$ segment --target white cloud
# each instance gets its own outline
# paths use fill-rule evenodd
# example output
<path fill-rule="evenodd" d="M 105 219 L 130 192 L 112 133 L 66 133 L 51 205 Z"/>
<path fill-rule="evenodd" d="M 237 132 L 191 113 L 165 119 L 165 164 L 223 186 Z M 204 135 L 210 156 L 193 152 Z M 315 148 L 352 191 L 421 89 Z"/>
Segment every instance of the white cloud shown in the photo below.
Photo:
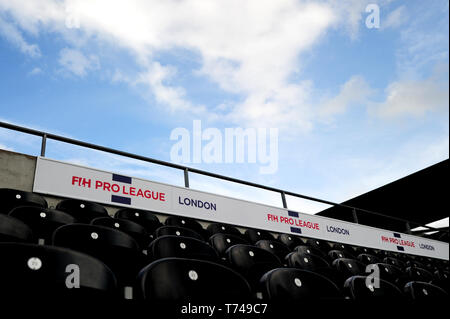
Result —
<path fill-rule="evenodd" d="M 449 95 L 448 86 L 435 81 L 431 78 L 420 81 L 399 81 L 391 83 L 386 90 L 386 100 L 380 103 L 372 103 L 370 107 L 370 113 L 383 118 L 394 118 L 404 116 L 420 117 L 431 111 L 443 111 L 448 110 L 449 104 Z"/>
<path fill-rule="evenodd" d="M 447 63 L 446 68 L 448 71 L 448 49 L 449 45 L 448 32 L 449 19 L 448 8 L 448 1 L 434 1 L 432 2 L 419 2 L 414 6 L 407 6 L 402 11 L 402 16 L 408 16 L 407 23 L 402 24 L 400 31 L 401 36 L 397 53 L 397 61 L 399 77 L 400 79 L 418 80 L 423 79 L 429 71 L 437 64 Z"/>
<path fill-rule="evenodd" d="M 346 112 L 349 107 L 353 105 L 360 104 L 365 105 L 368 101 L 369 97 L 372 95 L 373 91 L 366 82 L 362 76 L 355 75 L 351 77 L 348 81 L 341 86 L 339 93 L 335 96 L 325 101 L 322 105 L 319 112 L 320 116 L 328 119 L 335 115 L 341 114 Z"/>
<path fill-rule="evenodd" d="M 77 76 L 84 77 L 89 70 L 95 70 L 100 68 L 98 57 L 94 55 L 86 56 L 80 51 L 73 49 L 65 48 L 60 51 L 60 56 L 58 61 L 61 66 L 68 71 L 73 74 Z"/>
<path fill-rule="evenodd" d="M 0 16 L 0 35 L 2 36 L 10 42 L 15 46 L 23 53 L 33 58 L 40 58 L 41 54 L 39 47 L 35 44 L 30 44 L 23 38 L 22 34 L 15 25 L 6 21 Z"/>
<path fill-rule="evenodd" d="M 29 75 L 34 76 L 32 75 L 37 75 L 42 73 L 42 69 L 38 67 L 36 67 L 32 69 L 28 74 Z"/>
<path fill-rule="evenodd" d="M 14 151 L 14 149 L 5 145 L 0 143 L 0 149 L 8 151 Z"/>
<path fill-rule="evenodd" d="M 384 17 L 381 21 L 381 28 L 384 29 L 393 28 L 397 28 L 403 25 L 408 21 L 409 17 L 405 6 L 400 6 L 394 10 L 389 13 L 385 19 Z"/>
<path fill-rule="evenodd" d="M 97 42 L 101 41 L 130 50 L 143 70 L 129 83 L 138 82 L 147 85 L 156 101 L 176 111 L 183 110 L 196 114 L 208 112 L 202 105 L 196 105 L 188 101 L 184 89 L 170 84 L 170 74 L 160 74 L 158 69 L 167 70 L 155 57 L 159 53 L 176 48 L 183 48 L 198 54 L 202 66 L 194 73 L 201 74 L 217 84 L 224 90 L 244 97 L 243 102 L 233 106 L 223 118 L 246 124 L 261 123 L 261 111 L 269 111 L 275 126 L 310 128 L 309 109 L 306 105 L 310 85 L 306 82 L 292 83 L 289 77 L 300 68 L 299 55 L 312 47 L 338 20 L 337 14 L 344 14 L 336 11 L 337 3 L 331 5 L 325 2 L 316 3 L 294 1 L 251 0 L 244 3 L 238 0 L 224 1 L 142 1 L 134 0 L 125 2 L 100 0 L 94 1 L 38 1 L 22 6 L 13 1 L 0 0 L 0 6 L 18 21 L 19 26 L 39 33 L 40 28 L 57 32 L 71 39 L 77 34 L 89 36 Z M 95 58 L 83 56 L 80 46 L 78 51 L 67 49 L 61 52 L 60 63 L 75 75 L 82 76 L 98 65 Z M 66 26 L 66 20 L 75 16 L 81 28 L 69 36 L 70 30 Z M 212 112 L 205 115 L 215 118 Z"/>
<path fill-rule="evenodd" d="M 147 71 L 140 73 L 138 79 L 133 84 L 135 85 L 144 84 L 152 89 L 153 95 L 157 102 L 169 106 L 170 111 L 175 112 L 179 111 L 190 112 L 194 114 L 200 114 L 205 112 L 206 107 L 194 105 L 185 98 L 185 90 L 181 87 L 175 87 L 164 84 L 169 80 L 176 75 L 176 69 L 169 67 L 165 67 L 157 62 L 153 62 L 148 68 Z M 124 81 L 127 79 L 119 74 L 121 73 L 116 73 L 115 79 Z"/>

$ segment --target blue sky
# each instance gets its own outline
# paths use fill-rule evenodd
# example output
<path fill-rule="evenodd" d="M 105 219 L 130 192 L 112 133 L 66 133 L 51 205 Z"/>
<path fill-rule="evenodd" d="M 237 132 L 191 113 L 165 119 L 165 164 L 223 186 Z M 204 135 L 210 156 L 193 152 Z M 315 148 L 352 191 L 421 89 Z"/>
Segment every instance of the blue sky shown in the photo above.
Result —
<path fill-rule="evenodd" d="M 222 131 L 230 127 L 278 129 L 278 170 L 273 174 L 259 174 L 259 164 L 247 163 L 184 164 L 206 170 L 333 201 L 343 201 L 448 158 L 449 154 L 448 89 L 449 1 L 366 1 L 360 0 L 338 1 L 222 1 L 53 1 L 49 0 L 23 1 L 0 0 L 0 120 L 35 128 L 126 151 L 168 161 L 174 141 L 169 138 L 172 130 L 180 126 L 192 130 L 193 120 L 201 120 L 203 128 L 214 127 Z M 184 183 L 180 172 L 69 146 L 50 141 L 47 156 L 178 185 Z M 191 187 L 281 206 L 278 195 L 192 175 Z M 0 147 L 36 155 L 40 147 L 38 139 L 0 129 Z M 367 4 L 376 3 L 380 10 L 380 28 L 366 28 Z M 288 197 L 288 206 L 311 214 L 326 207 Z"/>

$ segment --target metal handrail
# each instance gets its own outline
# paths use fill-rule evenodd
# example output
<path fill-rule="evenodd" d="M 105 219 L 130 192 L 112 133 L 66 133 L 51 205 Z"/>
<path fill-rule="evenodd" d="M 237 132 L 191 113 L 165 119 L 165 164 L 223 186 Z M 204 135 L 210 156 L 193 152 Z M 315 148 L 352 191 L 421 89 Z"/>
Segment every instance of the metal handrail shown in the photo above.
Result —
<path fill-rule="evenodd" d="M 189 189 L 189 178 L 188 173 L 190 172 L 211 177 L 236 183 L 257 188 L 280 193 L 282 201 L 283 207 L 287 209 L 286 195 L 288 195 L 329 205 L 350 209 L 353 215 L 354 223 L 358 224 L 357 212 L 361 212 L 386 218 L 399 221 L 404 222 L 408 233 L 411 233 L 409 224 L 412 224 L 428 228 L 431 231 L 438 231 L 443 232 L 444 230 L 431 227 L 417 222 L 383 214 L 365 209 L 359 208 L 344 204 L 338 203 L 292 192 L 235 178 L 222 175 L 194 168 L 151 158 L 110 148 L 103 146 L 85 142 L 50 133 L 28 128 L 5 122 L 0 121 L 0 127 L 33 135 L 38 136 L 42 138 L 41 147 L 41 156 L 45 157 L 47 139 L 50 139 L 75 145 L 139 160 L 172 168 L 183 170 L 184 174 L 185 187 Z"/>

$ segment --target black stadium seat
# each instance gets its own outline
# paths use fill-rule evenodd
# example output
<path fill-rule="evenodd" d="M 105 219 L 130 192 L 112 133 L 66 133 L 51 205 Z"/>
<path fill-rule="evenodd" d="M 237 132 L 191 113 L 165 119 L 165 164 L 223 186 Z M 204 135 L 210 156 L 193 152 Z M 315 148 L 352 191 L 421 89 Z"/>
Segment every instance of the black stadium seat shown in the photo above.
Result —
<path fill-rule="evenodd" d="M 378 275 L 380 279 L 387 281 L 395 285 L 399 288 L 402 289 L 407 281 L 408 281 L 408 278 L 404 271 L 397 267 L 393 265 L 382 263 L 375 263 L 375 264 L 378 268 Z"/>
<path fill-rule="evenodd" d="M 157 229 L 156 229 L 154 237 L 156 238 L 169 235 L 174 236 L 178 236 L 189 237 L 194 238 L 199 240 L 203 240 L 203 237 L 199 234 L 193 230 L 188 228 L 175 226 L 162 226 Z"/>
<path fill-rule="evenodd" d="M 96 225 L 103 226 L 116 229 L 125 233 L 131 236 L 139 245 L 141 249 L 145 249 L 148 245 L 150 241 L 149 235 L 144 227 L 130 220 L 116 218 L 106 217 L 99 217 L 92 220 L 91 224 Z"/>
<path fill-rule="evenodd" d="M 316 300 L 321 299 L 342 299 L 343 297 L 339 288 L 331 281 L 325 277 L 313 272 L 291 268 L 279 268 L 270 271 L 263 275 L 261 279 L 260 285 L 263 297 L 266 300 L 277 303 L 287 304 L 291 301 Z"/>
<path fill-rule="evenodd" d="M 427 300 L 434 301 L 437 299 L 443 299 L 448 300 L 449 295 L 441 288 L 432 284 L 421 282 L 413 281 L 406 284 L 404 288 L 404 292 L 410 299 L 417 300 Z"/>
<path fill-rule="evenodd" d="M 363 275 L 365 274 L 366 266 L 357 260 L 345 258 L 339 258 L 334 260 L 332 264 L 332 268 L 337 271 L 337 276 L 335 280 L 337 281 L 339 287 L 341 287 L 347 279 L 353 276 Z"/>
<path fill-rule="evenodd" d="M 318 256 L 310 254 L 302 254 L 298 252 L 294 252 L 287 255 L 286 259 L 288 267 L 318 272 L 323 269 L 330 267 L 329 263 L 324 259 Z"/>
<path fill-rule="evenodd" d="M 32 230 L 34 239 L 33 242 L 38 243 L 41 239 L 41 243 L 50 244 L 52 239 L 53 232 L 59 227 L 68 224 L 75 223 L 76 219 L 72 216 L 68 214 L 58 210 L 42 208 L 34 206 L 23 206 L 12 209 L 9 215 L 20 220 L 29 226 Z"/>
<path fill-rule="evenodd" d="M 273 240 L 275 239 L 273 235 L 267 231 L 263 230 L 253 229 L 247 229 L 244 234 L 246 238 L 250 243 L 254 244 L 260 240 Z"/>
<path fill-rule="evenodd" d="M 284 262 L 286 257 L 290 252 L 289 248 L 281 242 L 273 240 L 261 240 L 257 242 L 256 242 L 255 246 L 266 250 L 272 253 L 277 256 L 280 260 L 282 262 Z"/>
<path fill-rule="evenodd" d="M 215 234 L 220 233 L 229 234 L 237 236 L 242 236 L 241 232 L 235 227 L 231 225 L 219 223 L 210 223 L 207 228 L 208 236 L 210 237 Z"/>
<path fill-rule="evenodd" d="M 306 241 L 306 245 L 316 248 L 320 250 L 324 253 L 326 254 L 331 250 L 331 246 L 325 241 L 313 238 L 308 238 Z"/>
<path fill-rule="evenodd" d="M 375 255 L 375 251 L 372 249 L 365 247 L 358 246 L 354 246 L 353 249 L 356 255 L 363 254 L 370 254 Z"/>
<path fill-rule="evenodd" d="M 442 288 L 448 292 L 449 292 L 450 284 L 450 275 L 448 271 L 438 270 L 436 270 L 433 275 L 434 275 L 434 277 L 432 281 L 432 283 Z"/>
<path fill-rule="evenodd" d="M 76 218 L 78 222 L 83 223 L 90 223 L 94 219 L 100 217 L 107 217 L 109 216 L 106 209 L 102 205 L 95 203 L 87 201 L 75 199 L 66 199 L 61 201 L 57 205 L 55 209 L 63 211 Z"/>
<path fill-rule="evenodd" d="M 339 250 L 345 252 L 346 252 L 351 255 L 353 255 L 355 254 L 355 250 L 349 245 L 341 243 L 331 243 L 330 246 L 331 246 L 331 250 Z"/>
<path fill-rule="evenodd" d="M 226 254 L 227 259 L 231 267 L 236 270 L 244 276 L 253 288 L 257 287 L 263 274 L 270 270 L 281 267 L 281 263 L 277 256 L 261 248 L 249 245 L 238 244 L 230 247 L 227 251 Z"/>
<path fill-rule="evenodd" d="M 3 259 L 0 263 L 0 295 L 17 300 L 38 300 L 42 299 L 51 304 L 55 299 L 66 298 L 71 301 L 75 298 L 82 298 L 96 300 L 100 298 L 113 298 L 116 293 L 116 279 L 110 269 L 98 260 L 88 255 L 68 249 L 43 245 L 12 243 L 0 243 L 0 255 Z"/>
<path fill-rule="evenodd" d="M 402 261 L 396 258 L 390 257 L 386 257 L 383 259 L 383 263 L 389 264 L 397 267 L 401 269 L 405 269 L 406 268 L 406 264 Z"/>
<path fill-rule="evenodd" d="M 367 265 L 371 264 L 380 263 L 380 261 L 377 257 L 370 254 L 360 254 L 357 256 L 357 260 L 358 260 L 364 264 Z"/>
<path fill-rule="evenodd" d="M 165 301 L 181 301 L 186 302 L 186 300 L 203 303 L 207 302 L 242 301 L 250 300 L 251 293 L 249 285 L 243 277 L 235 271 L 223 266 L 209 261 L 178 258 L 165 258 L 153 262 L 143 269 L 139 274 L 135 291 L 139 299 L 158 302 Z"/>
<path fill-rule="evenodd" d="M 415 259 L 409 259 L 406 263 L 406 267 L 418 268 L 425 269 L 426 267 L 423 263 Z"/>
<path fill-rule="evenodd" d="M 173 236 L 161 236 L 152 241 L 147 250 L 148 257 L 151 261 L 158 259 L 172 257 L 206 260 L 217 262 L 219 259 L 215 250 L 203 241 L 191 237 Z"/>
<path fill-rule="evenodd" d="M 345 294 L 349 297 L 354 300 L 382 299 L 391 300 L 396 300 L 405 299 L 405 298 L 400 289 L 396 286 L 389 282 L 385 281 L 381 279 L 377 282 L 378 287 L 370 281 L 366 280 L 367 276 L 352 276 L 345 281 L 344 288 Z"/>
<path fill-rule="evenodd" d="M 214 248 L 220 257 L 224 258 L 227 249 L 234 245 L 241 244 L 249 245 L 249 242 L 240 236 L 236 236 L 227 234 L 218 233 L 210 237 L 209 241 L 210 245 Z"/>
<path fill-rule="evenodd" d="M 354 256 L 349 254 L 349 253 L 344 251 L 338 250 L 330 250 L 328 253 L 328 258 L 331 262 L 339 258 L 343 258 L 354 259 Z"/>
<path fill-rule="evenodd" d="M 303 245 L 301 245 L 296 247 L 295 246 L 294 252 L 297 252 L 301 254 L 309 254 L 316 255 L 325 259 L 328 259 L 327 256 L 328 255 L 321 250 L 315 247 Z"/>
<path fill-rule="evenodd" d="M 281 234 L 277 237 L 278 241 L 279 241 L 286 245 L 290 250 L 292 250 L 296 247 L 300 245 L 304 245 L 304 243 L 301 239 L 300 237 L 288 234 Z"/>
<path fill-rule="evenodd" d="M 143 210 L 139 210 L 130 208 L 123 208 L 116 211 L 114 215 L 115 218 L 131 220 L 132 221 L 139 224 L 145 228 L 151 238 L 153 238 L 153 233 L 154 235 L 155 230 L 161 226 L 161 224 L 157 216 L 152 212 Z"/>
<path fill-rule="evenodd" d="M 20 220 L 16 218 L 6 215 L 0 214 L 0 242 L 29 242 L 29 243 L 33 242 L 33 233 L 30 227 L 28 226 Z"/>
<path fill-rule="evenodd" d="M 81 224 L 70 224 L 58 228 L 53 235 L 53 245 L 58 246 L 65 247 L 85 253 L 97 258 L 106 264 L 115 273 L 119 286 L 123 287 L 132 285 L 137 274 L 143 266 L 143 256 L 136 241 L 126 233 L 107 227 L 95 225 Z"/>
<path fill-rule="evenodd" d="M 205 237 L 205 231 L 203 227 L 199 222 L 194 219 L 188 218 L 189 217 L 175 216 L 169 216 L 165 221 L 165 225 L 170 226 L 174 226 L 187 228 L 193 230 L 199 234 L 203 237 Z"/>
<path fill-rule="evenodd" d="M 21 206 L 34 206 L 38 207 L 47 208 L 48 205 L 45 199 L 41 196 L 37 194 L 30 192 L 23 191 L 14 189 L 4 188 L 0 188 L 0 214 L 8 214 L 13 208 Z"/>
<path fill-rule="evenodd" d="M 406 274 L 411 281 L 415 281 L 430 282 L 433 280 L 433 274 L 426 270 L 422 268 L 414 267 L 407 267 L 405 271 Z"/>

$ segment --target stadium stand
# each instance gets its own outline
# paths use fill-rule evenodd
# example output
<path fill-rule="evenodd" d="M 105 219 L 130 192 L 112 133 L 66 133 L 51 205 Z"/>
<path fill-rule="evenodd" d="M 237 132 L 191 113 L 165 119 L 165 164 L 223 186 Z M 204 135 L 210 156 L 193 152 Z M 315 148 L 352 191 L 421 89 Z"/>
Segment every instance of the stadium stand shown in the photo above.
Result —
<path fill-rule="evenodd" d="M 232 300 L 246 300 L 250 302 L 281 302 L 325 299 L 330 300 L 368 300 L 372 299 L 421 300 L 433 298 L 448 298 L 449 284 L 449 259 L 435 258 L 344 243 L 295 234 L 270 231 L 212 221 L 206 221 L 179 215 L 92 202 L 76 196 L 59 197 L 8 187 L 0 188 L 0 289 L 13 296 L 30 296 L 34 294 L 83 298 L 132 299 L 149 302 L 166 301 L 183 301 L 214 302 Z M 82 272 L 77 289 L 67 289 L 67 265 L 78 265 Z M 373 274 L 368 269 L 377 269 L 377 282 L 366 284 Z"/>
<path fill-rule="evenodd" d="M 99 204 L 65 199 L 61 200 L 56 209 L 47 208 L 42 197 L 33 193 L 9 189 L 0 189 L 1 201 L 8 201 L 9 214 L 0 214 L 0 250 L 7 263 L 2 263 L 2 267 L 13 267 L 22 260 L 24 264 L 15 269 L 26 269 L 27 256 L 42 256 L 43 261 L 48 257 L 57 269 L 59 254 L 62 259 L 81 259 L 76 263 L 103 274 L 104 282 L 94 275 L 90 278 L 83 278 L 83 282 L 87 290 L 86 297 L 93 293 L 112 297 L 119 287 L 138 287 L 136 298 L 169 300 L 182 299 L 191 294 L 209 301 L 229 295 L 245 297 L 260 295 L 269 300 L 350 298 L 356 299 L 399 297 L 417 299 L 429 296 L 446 296 L 448 289 L 448 261 L 428 259 L 428 266 L 421 263 L 413 256 L 401 256 L 406 262 L 393 257 L 382 257 L 385 252 L 359 247 L 352 247 L 284 234 L 278 234 L 278 240 L 269 232 L 249 229 L 242 233 L 235 227 L 228 225 L 224 230 L 220 223 L 211 223 L 205 229 L 199 221 L 177 216 L 168 216 L 164 227 L 155 214 L 148 211 L 118 210 L 114 217 L 94 217 L 105 213 L 106 209 Z M 371 289 L 366 287 L 366 266 L 376 264 L 380 270 L 381 288 Z M 199 282 L 183 276 L 182 270 L 192 267 L 203 280 L 217 272 L 224 273 L 220 284 L 216 279 Z M 55 286 L 42 285 L 44 294 L 60 294 L 57 277 L 67 274 L 54 272 L 42 276 L 54 276 Z M 9 201 L 13 194 L 20 194 L 27 206 L 19 206 Z M 158 276 L 169 269 L 179 280 L 170 281 Z M 198 293 L 204 285 L 210 285 L 209 292 L 218 288 L 217 294 L 211 295 Z M 86 216 L 80 218 L 80 203 L 84 203 Z M 29 206 L 31 198 L 39 205 Z M 36 277 L 35 282 L 43 282 L 43 277 Z M 147 230 L 154 230 L 152 238 Z M 17 287 L 17 294 L 25 287 Z M 141 253 L 145 247 L 147 255 Z"/>

